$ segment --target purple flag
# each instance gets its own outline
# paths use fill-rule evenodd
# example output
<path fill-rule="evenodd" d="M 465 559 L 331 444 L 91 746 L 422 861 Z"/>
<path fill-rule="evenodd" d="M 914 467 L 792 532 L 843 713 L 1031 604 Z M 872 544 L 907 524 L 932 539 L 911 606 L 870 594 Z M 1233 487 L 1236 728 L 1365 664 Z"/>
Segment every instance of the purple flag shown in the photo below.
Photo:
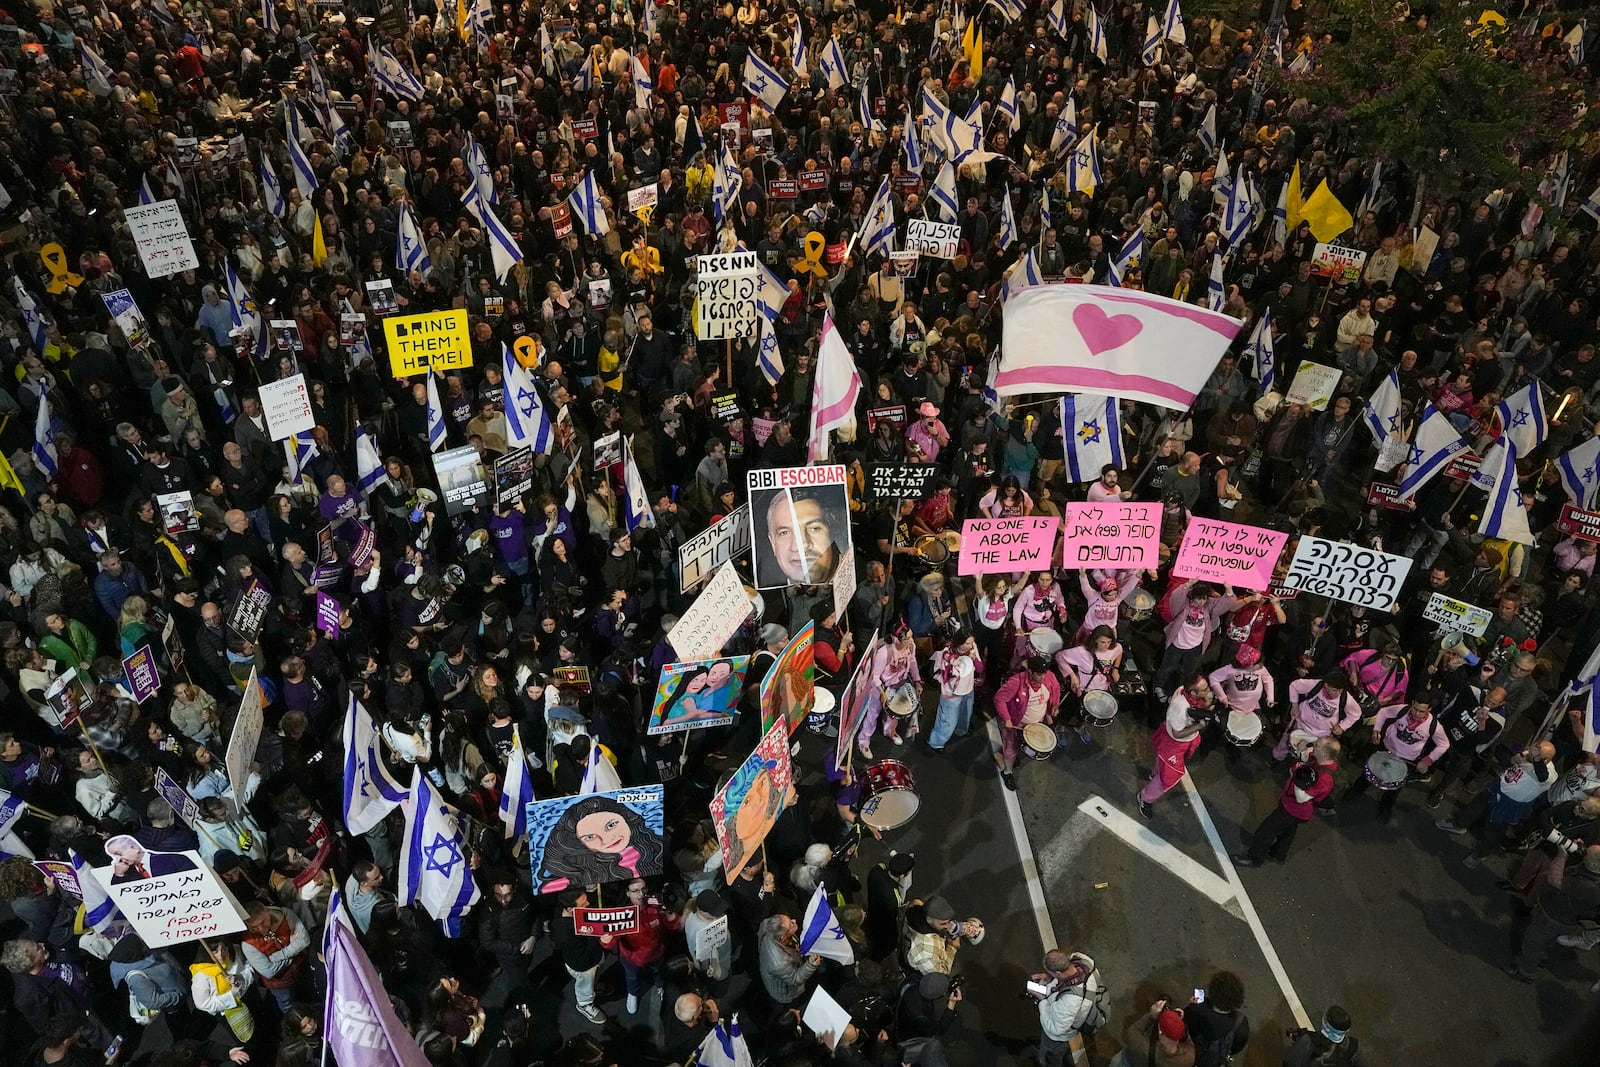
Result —
<path fill-rule="evenodd" d="M 326 924 L 324 949 L 328 975 L 326 1043 L 340 1064 L 367 1067 L 431 1067 L 418 1044 L 400 1022 L 379 977 L 350 926 L 340 912 L 337 892 Z"/>

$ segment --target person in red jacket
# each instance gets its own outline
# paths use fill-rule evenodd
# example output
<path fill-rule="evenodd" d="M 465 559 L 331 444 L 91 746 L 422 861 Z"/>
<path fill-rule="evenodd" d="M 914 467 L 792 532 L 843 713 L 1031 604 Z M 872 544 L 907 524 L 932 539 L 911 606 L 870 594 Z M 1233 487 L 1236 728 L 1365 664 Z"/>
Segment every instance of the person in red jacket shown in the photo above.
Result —
<path fill-rule="evenodd" d="M 1341 744 L 1337 738 L 1324 737 L 1316 740 L 1306 761 L 1296 764 L 1283 785 L 1279 806 L 1264 818 L 1251 837 L 1251 845 L 1248 851 L 1233 854 L 1232 861 L 1239 866 L 1254 867 L 1264 863 L 1269 854 L 1284 863 L 1299 827 L 1313 818 L 1315 806 L 1326 801 L 1332 794 Z"/>
<path fill-rule="evenodd" d="M 991 736 L 1002 781 L 1013 792 L 1017 788 L 1014 771 L 1025 727 L 1038 722 L 1053 728 L 1060 701 L 1059 682 L 1049 668 L 1049 661 L 1043 656 L 1034 655 L 1027 660 L 1024 669 L 1013 674 L 1003 683 L 995 697 L 997 738 L 992 730 Z"/>
<path fill-rule="evenodd" d="M 104 496 L 104 479 L 100 463 L 89 449 L 78 446 L 74 436 L 64 432 L 57 434 L 58 466 L 57 484 L 61 497 L 76 509 L 81 510 L 98 505 Z"/>
<path fill-rule="evenodd" d="M 600 938 L 600 945 L 606 950 L 616 949 L 623 971 L 627 993 L 626 1008 L 628 1015 L 636 1014 L 642 990 L 656 978 L 658 968 L 665 954 L 665 939 L 668 932 L 677 932 L 681 927 L 681 920 L 677 913 L 664 908 L 657 897 L 649 894 L 644 879 L 634 879 L 627 886 L 627 903 L 637 910 L 638 922 L 636 932 L 616 935 L 605 935 Z"/>

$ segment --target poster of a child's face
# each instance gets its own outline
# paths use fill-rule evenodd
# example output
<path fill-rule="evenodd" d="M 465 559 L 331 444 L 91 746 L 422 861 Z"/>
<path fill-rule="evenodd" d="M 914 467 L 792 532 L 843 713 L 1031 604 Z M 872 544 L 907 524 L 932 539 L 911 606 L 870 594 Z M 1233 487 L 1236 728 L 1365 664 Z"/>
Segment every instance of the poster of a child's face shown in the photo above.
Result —
<path fill-rule="evenodd" d="M 555 798 L 531 803 L 528 808 L 528 830 L 532 869 L 532 887 L 536 893 L 555 893 L 574 887 L 652 877 L 663 873 L 666 850 L 661 785 L 652 785 L 613 792 Z"/>

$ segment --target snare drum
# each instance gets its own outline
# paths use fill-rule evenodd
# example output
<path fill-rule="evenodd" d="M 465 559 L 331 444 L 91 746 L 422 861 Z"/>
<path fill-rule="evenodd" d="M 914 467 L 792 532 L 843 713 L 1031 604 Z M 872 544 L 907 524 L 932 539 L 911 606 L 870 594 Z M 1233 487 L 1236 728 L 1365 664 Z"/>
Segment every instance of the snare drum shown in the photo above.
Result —
<path fill-rule="evenodd" d="M 1114 696 L 1103 690 L 1089 690 L 1084 693 L 1082 699 L 1084 711 L 1089 725 L 1102 728 L 1109 726 L 1118 714 L 1119 704 Z"/>
<path fill-rule="evenodd" d="M 897 760 L 887 759 L 865 769 L 862 775 L 862 800 L 860 810 L 860 820 L 870 827 L 879 831 L 897 829 L 916 815 L 920 807 L 920 798 L 917 792 L 915 776 L 909 766 Z"/>
<path fill-rule="evenodd" d="M 807 716 L 807 725 L 818 730 L 825 728 L 830 721 L 836 706 L 835 696 L 829 691 L 819 686 L 814 689 L 814 699 L 813 706 Z"/>
<path fill-rule="evenodd" d="M 913 546 L 915 552 L 922 561 L 935 566 L 941 565 L 949 558 L 949 549 L 941 539 L 934 535 L 928 535 L 918 539 Z"/>
<path fill-rule="evenodd" d="M 918 708 L 919 700 L 915 685 L 909 682 L 905 682 L 891 690 L 885 704 L 889 713 L 896 718 L 906 718 L 914 716 Z"/>
<path fill-rule="evenodd" d="M 1032 652 L 1036 654 L 1051 658 L 1064 647 L 1064 641 L 1059 632 L 1050 628 L 1043 627 L 1030 631 L 1027 636 L 1027 640 Z"/>
<path fill-rule="evenodd" d="M 1224 729 L 1226 739 L 1232 745 L 1243 748 L 1253 746 L 1263 734 L 1263 726 L 1260 716 L 1254 711 L 1230 710 Z"/>
<path fill-rule="evenodd" d="M 1053 729 L 1044 723 L 1029 723 L 1022 728 L 1023 739 L 1022 750 L 1030 758 L 1036 760 L 1048 760 L 1053 754 L 1059 742 Z"/>
<path fill-rule="evenodd" d="M 950 555 L 955 555 L 959 553 L 961 541 L 961 534 L 955 530 L 944 530 L 935 535 L 944 545 Z"/>
<path fill-rule="evenodd" d="M 1122 602 L 1121 609 L 1124 618 L 1131 623 L 1141 622 L 1151 617 L 1157 605 L 1157 598 L 1147 590 L 1140 588 Z"/>
<path fill-rule="evenodd" d="M 1406 782 L 1410 769 L 1408 764 L 1400 758 L 1386 751 L 1373 752 L 1367 761 L 1363 773 L 1366 780 L 1377 789 L 1384 791 L 1392 791 L 1400 789 Z"/>

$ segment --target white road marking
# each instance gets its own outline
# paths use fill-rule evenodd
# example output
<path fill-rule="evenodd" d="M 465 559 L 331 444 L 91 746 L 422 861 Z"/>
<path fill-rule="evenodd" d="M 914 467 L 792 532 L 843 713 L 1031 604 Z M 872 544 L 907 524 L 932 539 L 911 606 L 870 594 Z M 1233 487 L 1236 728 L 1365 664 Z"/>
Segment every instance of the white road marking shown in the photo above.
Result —
<path fill-rule="evenodd" d="M 1292 985 L 1283 964 L 1270 940 L 1214 823 L 1191 776 L 1186 772 L 1182 780 L 1183 785 L 1204 832 L 1229 883 L 1233 888 L 1235 899 L 1263 954 L 1298 1025 L 1303 1028 L 1311 1028 L 1311 1020 Z"/>
<path fill-rule="evenodd" d="M 1102 826 L 1203 895 L 1243 920 L 1243 912 L 1231 906 L 1237 894 L 1236 887 L 1214 873 L 1150 830 L 1148 826 L 1124 813 L 1100 796 L 1092 795 L 1081 803 L 1077 810 Z"/>
<path fill-rule="evenodd" d="M 1014 839 L 1031 905 L 1043 949 L 1047 950 L 1059 947 L 1039 876 L 1038 868 L 1023 820 L 1016 792 L 1006 788 L 997 778 L 995 785 L 1000 789 Z"/>

